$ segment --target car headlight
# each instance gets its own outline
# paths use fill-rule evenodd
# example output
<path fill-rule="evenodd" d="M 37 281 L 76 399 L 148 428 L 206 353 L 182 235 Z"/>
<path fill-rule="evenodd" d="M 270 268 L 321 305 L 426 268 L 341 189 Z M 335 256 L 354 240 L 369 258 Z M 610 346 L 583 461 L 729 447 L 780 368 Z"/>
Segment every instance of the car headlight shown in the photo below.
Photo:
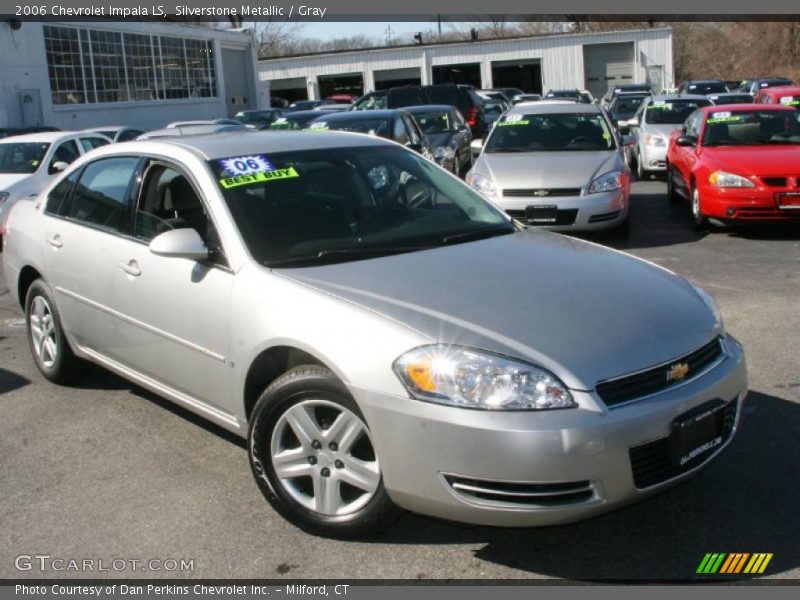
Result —
<path fill-rule="evenodd" d="M 623 186 L 623 174 L 619 171 L 614 171 L 601 175 L 592 181 L 588 189 L 589 194 L 604 192 L 619 189 Z"/>
<path fill-rule="evenodd" d="M 692 284 L 692 287 L 703 302 L 713 314 L 718 327 L 723 328 L 723 322 L 721 313 L 717 304 L 713 297 L 704 290 L 696 285 Z"/>
<path fill-rule="evenodd" d="M 469 173 L 465 180 L 468 185 L 480 193 L 486 196 L 496 196 L 496 188 L 489 178 L 476 173 Z"/>
<path fill-rule="evenodd" d="M 395 372 L 410 394 L 416 399 L 453 406 L 489 410 L 546 410 L 578 407 L 567 387 L 553 375 L 539 367 L 486 352 L 460 347 L 440 345 L 419 347 L 404 354 L 396 360 L 393 366 Z"/>
<path fill-rule="evenodd" d="M 644 135 L 644 141 L 645 145 L 659 147 L 663 147 L 667 144 L 663 137 L 654 135 Z"/>
<path fill-rule="evenodd" d="M 713 186 L 727 188 L 754 188 L 755 184 L 746 178 L 738 175 L 722 171 L 715 171 L 709 175 L 709 183 Z"/>
<path fill-rule="evenodd" d="M 7 192 L 0 192 L 0 207 L 2 207 L 5 203 L 9 197 L 10 194 Z"/>
<path fill-rule="evenodd" d="M 455 152 L 451 147 L 447 146 L 438 146 L 434 148 L 432 154 L 437 163 L 439 163 L 452 160 L 455 156 Z"/>

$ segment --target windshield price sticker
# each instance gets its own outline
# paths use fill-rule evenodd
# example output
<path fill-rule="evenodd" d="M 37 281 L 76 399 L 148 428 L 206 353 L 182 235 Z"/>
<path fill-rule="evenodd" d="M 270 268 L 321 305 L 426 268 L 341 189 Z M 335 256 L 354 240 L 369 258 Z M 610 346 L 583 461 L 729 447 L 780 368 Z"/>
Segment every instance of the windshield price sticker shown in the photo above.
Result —
<path fill-rule="evenodd" d="M 498 126 L 525 125 L 529 125 L 530 121 L 524 118 L 524 115 L 518 114 L 506 116 L 502 122 L 498 123 Z"/>
<path fill-rule="evenodd" d="M 233 177 L 261 172 L 274 171 L 275 167 L 262 155 L 251 155 L 224 159 L 217 162 L 224 168 L 224 170 Z"/>
<path fill-rule="evenodd" d="M 314 131 L 315 130 L 327 130 L 328 126 L 326 122 L 314 122 L 309 125 L 308 130 Z"/>
<path fill-rule="evenodd" d="M 228 189 L 240 186 L 264 182 L 268 182 L 280 179 L 298 178 L 300 175 L 293 166 L 287 168 L 255 173 L 219 179 L 219 183 L 223 188 Z"/>
<path fill-rule="evenodd" d="M 742 120 L 742 115 L 734 115 L 730 112 L 716 112 L 711 114 L 711 117 L 707 121 L 707 123 L 737 122 Z"/>
<path fill-rule="evenodd" d="M 656 101 L 648 106 L 648 109 L 669 110 L 673 108 L 673 103 L 668 103 L 664 101 Z"/>
<path fill-rule="evenodd" d="M 795 97 L 789 96 L 787 97 L 783 97 L 779 99 L 780 104 L 789 106 L 796 105 L 800 104 L 800 97 Z"/>

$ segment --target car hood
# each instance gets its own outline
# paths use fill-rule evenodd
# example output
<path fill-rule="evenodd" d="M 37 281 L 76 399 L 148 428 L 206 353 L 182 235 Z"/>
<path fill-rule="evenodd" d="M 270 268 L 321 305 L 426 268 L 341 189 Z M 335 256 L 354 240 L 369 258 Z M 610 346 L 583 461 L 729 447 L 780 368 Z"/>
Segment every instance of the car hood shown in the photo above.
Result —
<path fill-rule="evenodd" d="M 0 191 L 7 191 L 13 186 L 22 181 L 29 178 L 32 174 L 12 174 L 0 173 Z"/>
<path fill-rule="evenodd" d="M 381 314 L 442 343 L 478 348 L 531 361 L 553 371 L 572 389 L 592 389 L 597 382 L 671 360 L 705 344 L 718 333 L 716 319 L 688 282 L 666 270 L 625 254 L 565 236 L 543 231 L 528 231 L 413 253 L 332 265 L 278 270 L 273 272 Z"/>
<path fill-rule="evenodd" d="M 673 132 L 681 128 L 681 124 L 651 124 L 647 123 L 642 129 L 645 134 L 654 135 L 659 135 L 667 139 L 671 136 Z"/>
<path fill-rule="evenodd" d="M 724 169 L 740 175 L 749 176 L 753 175 L 764 176 L 794 176 L 798 175 L 800 160 L 800 145 L 771 145 L 767 146 L 736 146 L 702 147 L 703 158 L 710 163 L 713 162 L 716 168 Z"/>
<path fill-rule="evenodd" d="M 493 179 L 498 188 L 584 188 L 597 175 L 613 168 L 616 156 L 616 151 L 564 151 L 560 152 L 541 152 L 514 154 L 492 153 L 482 153 L 475 168 L 476 172 L 488 175 Z"/>
<path fill-rule="evenodd" d="M 453 136 L 452 132 L 442 132 L 444 133 L 428 134 L 427 135 L 431 148 L 435 148 L 441 146 L 445 146 L 449 145 L 451 141 Z"/>

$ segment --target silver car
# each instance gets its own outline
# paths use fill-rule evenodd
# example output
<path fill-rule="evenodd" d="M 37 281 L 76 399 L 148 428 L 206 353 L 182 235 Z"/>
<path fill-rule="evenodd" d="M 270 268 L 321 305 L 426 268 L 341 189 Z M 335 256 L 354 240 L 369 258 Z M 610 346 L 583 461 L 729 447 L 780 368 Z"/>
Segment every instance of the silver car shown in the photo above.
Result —
<path fill-rule="evenodd" d="M 636 165 L 637 175 L 640 180 L 646 179 L 653 173 L 666 171 L 666 156 L 669 137 L 675 130 L 679 129 L 689 115 L 698 108 L 713 104 L 709 98 L 699 95 L 676 95 L 654 96 L 656 97 L 646 99 L 639 108 L 634 116 L 628 123 L 630 134 L 635 141 L 630 148 L 630 162 Z"/>
<path fill-rule="evenodd" d="M 622 142 L 603 109 L 594 104 L 542 102 L 517 105 L 509 110 L 495 125 L 471 171 L 467 175 L 466 182 L 511 216 L 526 224 L 556 230 L 574 230 L 581 231 L 613 229 L 625 234 L 628 228 L 630 173 L 624 157 Z"/>
<path fill-rule="evenodd" d="M 724 329 L 714 301 L 703 291 L 663 268 L 594 244 L 521 226 L 453 176 L 412 151 L 387 140 L 344 132 L 260 132 L 133 142 L 103 148 L 82 159 L 33 202 L 19 203 L 11 213 L 3 266 L 9 289 L 24 310 L 34 363 L 48 380 L 59 383 L 77 378 L 83 361 L 95 362 L 245 438 L 252 470 L 261 491 L 280 514 L 311 533 L 344 537 L 362 535 L 388 523 L 398 507 L 451 520 L 499 526 L 549 525 L 583 519 L 649 496 L 691 476 L 729 444 L 736 431 L 747 387 L 743 349 Z"/>

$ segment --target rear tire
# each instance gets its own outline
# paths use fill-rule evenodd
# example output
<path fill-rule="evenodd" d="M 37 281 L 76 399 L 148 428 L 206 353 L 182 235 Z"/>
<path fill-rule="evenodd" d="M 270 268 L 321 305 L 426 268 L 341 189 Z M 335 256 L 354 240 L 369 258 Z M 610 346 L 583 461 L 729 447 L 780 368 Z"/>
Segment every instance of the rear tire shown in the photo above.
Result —
<path fill-rule="evenodd" d="M 675 187 L 674 176 L 674 168 L 667 164 L 667 198 L 670 203 L 675 204 L 680 204 L 682 200 Z"/>
<path fill-rule="evenodd" d="M 649 180 L 650 176 L 650 172 L 644 168 L 640 153 L 637 158 L 636 165 L 636 169 L 637 177 L 640 181 Z"/>
<path fill-rule="evenodd" d="M 59 312 L 52 298 L 51 291 L 42 279 L 37 279 L 30 286 L 26 295 L 25 308 L 26 326 L 29 344 L 36 366 L 45 378 L 54 383 L 65 384 L 74 381 L 82 374 L 85 363 L 74 354 L 65 335 Z"/>
<path fill-rule="evenodd" d="M 316 365 L 303 365 L 291 369 L 268 386 L 259 399 L 250 418 L 248 445 L 251 469 L 262 492 L 274 509 L 291 523 L 312 534 L 343 539 L 362 537 L 376 532 L 390 523 L 397 512 L 384 487 L 379 463 L 366 422 L 358 406 L 340 380 L 329 369 Z"/>

